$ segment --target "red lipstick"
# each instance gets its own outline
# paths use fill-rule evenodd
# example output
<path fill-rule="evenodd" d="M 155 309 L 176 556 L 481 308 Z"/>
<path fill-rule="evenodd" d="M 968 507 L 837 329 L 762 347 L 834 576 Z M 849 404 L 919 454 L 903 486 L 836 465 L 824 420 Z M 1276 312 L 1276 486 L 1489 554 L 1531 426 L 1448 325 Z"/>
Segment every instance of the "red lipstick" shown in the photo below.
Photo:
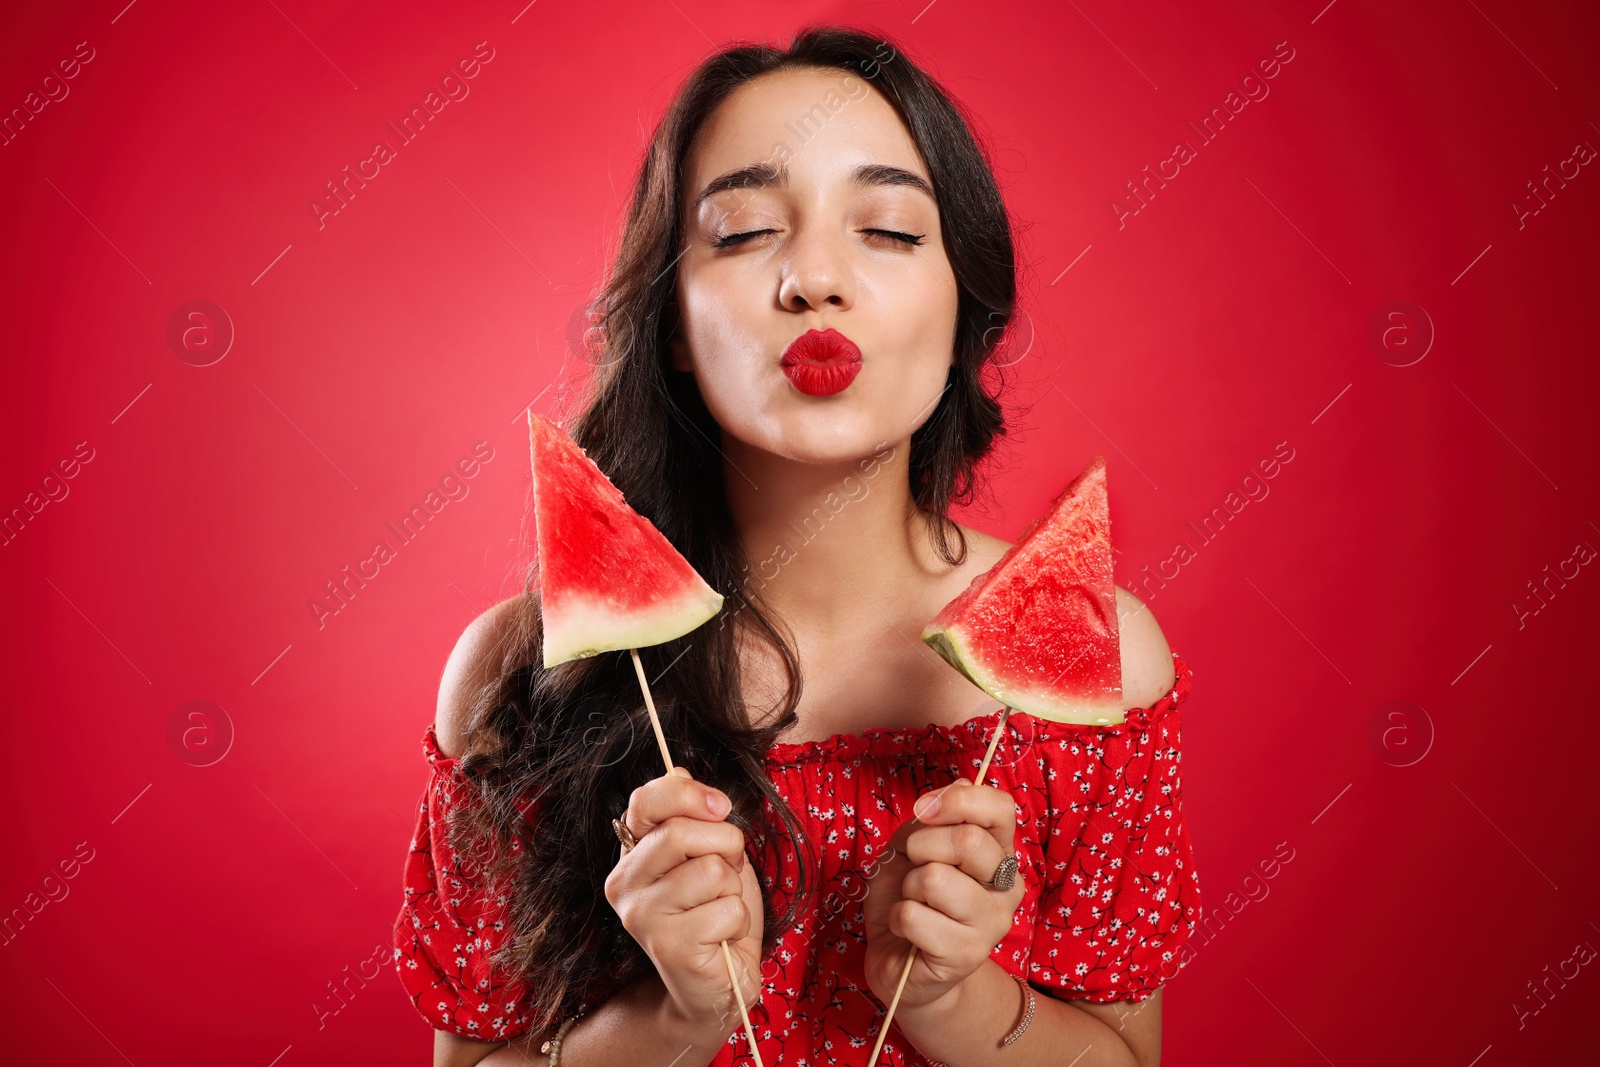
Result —
<path fill-rule="evenodd" d="M 784 349 L 780 361 L 782 370 L 796 388 L 809 396 L 830 396 L 842 391 L 851 384 L 862 369 L 862 358 L 859 348 L 846 336 L 831 327 L 825 330 L 810 330 L 796 338 Z"/>

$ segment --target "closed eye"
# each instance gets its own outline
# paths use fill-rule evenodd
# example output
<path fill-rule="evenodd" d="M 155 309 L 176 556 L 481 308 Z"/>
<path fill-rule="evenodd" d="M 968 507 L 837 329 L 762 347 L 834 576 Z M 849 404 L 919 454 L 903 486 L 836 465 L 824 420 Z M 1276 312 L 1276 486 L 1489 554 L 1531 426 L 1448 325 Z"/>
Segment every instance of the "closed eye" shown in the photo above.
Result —
<path fill-rule="evenodd" d="M 922 243 L 926 235 L 917 235 L 878 229 L 870 229 L 863 232 L 874 234 L 884 235 L 906 244 L 914 246 Z"/>
<path fill-rule="evenodd" d="M 926 235 L 911 234 L 880 229 L 868 229 L 861 232 L 887 237 L 910 246 L 922 245 Z M 726 248 L 735 246 L 750 238 L 764 234 L 776 232 L 770 229 L 764 229 L 718 237 L 714 243 L 715 248 Z"/>
<path fill-rule="evenodd" d="M 714 248 L 725 248 L 734 246 L 749 238 L 761 234 L 776 232 L 767 228 L 766 230 L 750 231 L 743 233 L 728 235 L 718 238 L 714 243 Z"/>

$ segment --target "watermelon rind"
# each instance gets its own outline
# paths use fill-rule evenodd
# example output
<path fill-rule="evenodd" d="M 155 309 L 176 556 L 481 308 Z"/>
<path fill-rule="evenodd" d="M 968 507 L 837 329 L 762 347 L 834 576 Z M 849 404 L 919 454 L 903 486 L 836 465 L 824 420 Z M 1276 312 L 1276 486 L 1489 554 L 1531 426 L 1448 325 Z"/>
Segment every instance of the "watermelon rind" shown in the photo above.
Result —
<path fill-rule="evenodd" d="M 624 609 L 597 597 L 568 595 L 558 609 L 545 612 L 544 668 L 549 668 L 566 661 L 610 651 L 646 647 L 662 643 L 692 631 L 717 615 L 724 598 L 706 585 L 689 595 L 651 610 Z"/>
<path fill-rule="evenodd" d="M 1109 695 L 1102 700 L 1081 699 L 1065 701 L 1044 689 L 1025 686 L 1008 685 L 984 669 L 980 660 L 964 648 L 958 632 L 930 624 L 922 634 L 922 640 L 974 684 L 1005 705 L 1033 716 L 1066 723 L 1086 725 L 1116 725 L 1126 721 L 1121 700 Z"/>

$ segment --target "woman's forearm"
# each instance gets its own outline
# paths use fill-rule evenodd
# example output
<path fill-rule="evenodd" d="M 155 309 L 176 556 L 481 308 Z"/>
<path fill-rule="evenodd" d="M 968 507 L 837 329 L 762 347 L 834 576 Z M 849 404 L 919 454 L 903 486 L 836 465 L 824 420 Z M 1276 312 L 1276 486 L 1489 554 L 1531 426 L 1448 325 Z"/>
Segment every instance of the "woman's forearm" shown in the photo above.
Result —
<path fill-rule="evenodd" d="M 991 959 L 939 1001 L 918 1008 L 898 1009 L 892 1022 L 918 1050 L 931 1059 L 964 1067 L 1027 1067 L 1055 1067 L 1070 1062 L 1075 1067 L 1140 1067 L 1139 1059 L 1113 1027 L 1059 999 L 1035 991 L 1036 1008 L 1026 1031 L 1009 1047 L 1001 1039 L 1019 1023 L 1025 998 L 1016 981 Z"/>
<path fill-rule="evenodd" d="M 706 1067 L 742 1024 L 736 1008 L 719 1018 L 696 1021 L 687 1018 L 675 1007 L 658 975 L 652 975 L 620 991 L 568 1028 L 561 1045 L 561 1062 L 590 1067 L 637 1067 L 641 1064 L 672 1064 L 676 1067 Z M 479 1062 L 482 1067 L 541 1067 L 548 1062 L 548 1054 L 538 1051 L 546 1034 L 516 1039 Z"/>

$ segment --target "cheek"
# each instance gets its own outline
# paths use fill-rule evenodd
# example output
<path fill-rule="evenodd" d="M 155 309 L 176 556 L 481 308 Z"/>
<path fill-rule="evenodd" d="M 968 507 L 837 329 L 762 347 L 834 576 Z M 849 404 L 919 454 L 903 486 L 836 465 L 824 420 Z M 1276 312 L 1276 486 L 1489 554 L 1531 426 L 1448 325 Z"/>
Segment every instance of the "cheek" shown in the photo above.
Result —
<path fill-rule="evenodd" d="M 887 334 L 907 364 L 902 368 L 908 383 L 928 378 L 942 385 L 952 355 L 960 293 L 947 265 L 942 262 L 922 261 L 907 264 L 905 270 L 875 280 L 871 293 L 862 295 L 883 309 L 882 321 L 889 326 Z"/>
<path fill-rule="evenodd" d="M 701 339 L 694 353 L 695 379 L 704 400 L 718 423 L 728 427 L 730 419 L 736 421 L 739 413 L 750 408 L 755 391 L 754 368 L 750 361 L 740 359 L 732 342 Z"/>
<path fill-rule="evenodd" d="M 749 285 L 724 272 L 700 270 L 686 277 L 679 287 L 679 306 L 683 315 L 682 331 L 698 389 L 714 419 L 727 429 L 740 423 L 742 415 L 749 414 L 764 359 L 760 340 L 754 335 L 752 323 L 762 321 L 749 290 Z"/>
<path fill-rule="evenodd" d="M 732 268 L 730 263 L 695 264 L 681 279 L 678 288 L 679 306 L 684 317 L 685 335 L 699 349 L 703 349 L 709 354 L 738 340 L 738 335 L 758 318 L 754 314 L 756 300 L 751 280 Z"/>
<path fill-rule="evenodd" d="M 874 279 L 874 297 L 895 319 L 913 325 L 908 335 L 921 340 L 937 334 L 945 341 L 952 336 L 959 303 L 959 291 L 947 260 L 940 256 L 936 258 L 908 258 L 894 270 Z"/>
<path fill-rule="evenodd" d="M 752 317 L 744 312 L 742 301 L 730 290 L 724 288 L 716 298 L 701 300 L 687 308 L 684 335 L 689 343 L 690 357 L 698 378 L 719 383 L 730 383 L 750 378 L 759 359 L 759 342 L 751 330 Z"/>

